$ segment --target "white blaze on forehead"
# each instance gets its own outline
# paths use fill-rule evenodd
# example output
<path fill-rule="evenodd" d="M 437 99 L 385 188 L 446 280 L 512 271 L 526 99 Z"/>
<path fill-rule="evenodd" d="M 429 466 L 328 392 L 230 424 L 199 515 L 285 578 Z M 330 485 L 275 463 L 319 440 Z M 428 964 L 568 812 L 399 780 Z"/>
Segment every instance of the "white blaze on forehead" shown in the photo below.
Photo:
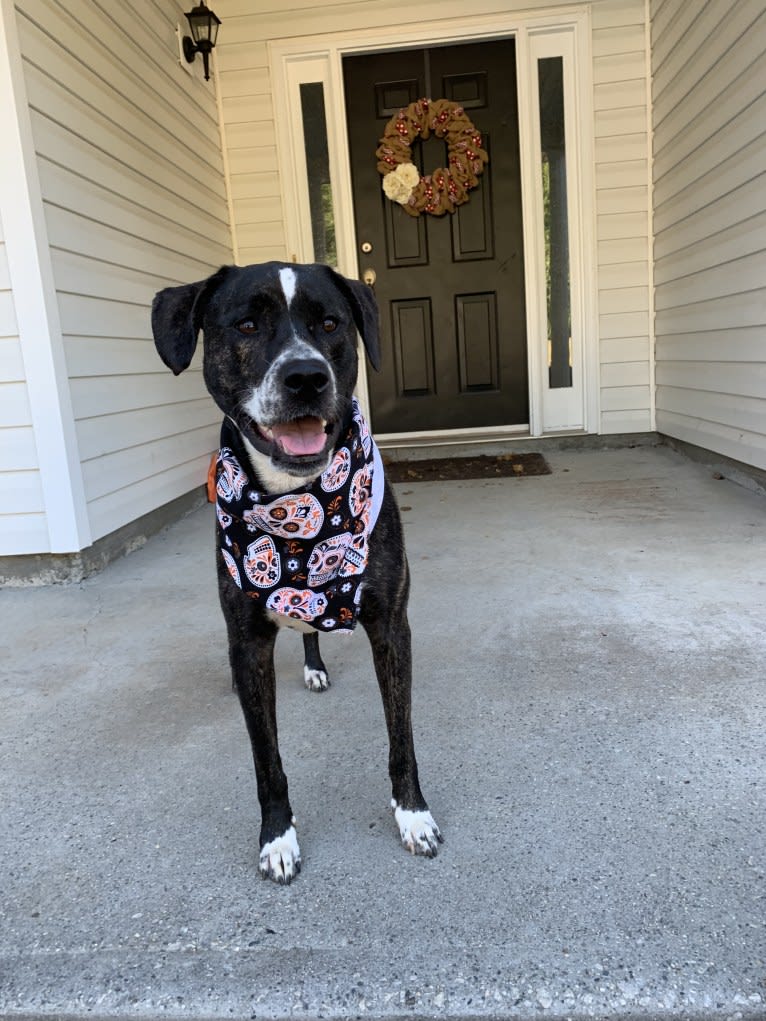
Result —
<path fill-rule="evenodd" d="M 294 270 L 288 267 L 283 267 L 279 272 L 280 283 L 285 297 L 288 308 L 289 308 L 295 294 L 297 283 L 297 279 Z"/>

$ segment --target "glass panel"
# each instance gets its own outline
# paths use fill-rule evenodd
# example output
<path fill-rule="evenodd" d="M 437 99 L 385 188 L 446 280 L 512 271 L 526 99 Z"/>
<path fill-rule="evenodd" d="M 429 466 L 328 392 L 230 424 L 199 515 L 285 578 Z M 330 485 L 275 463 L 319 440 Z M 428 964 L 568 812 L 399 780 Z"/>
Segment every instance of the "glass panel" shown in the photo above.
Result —
<path fill-rule="evenodd" d="M 192 35 L 196 44 L 209 40 L 212 46 L 216 44 L 218 29 L 221 22 L 217 15 L 202 5 L 198 5 L 185 15 L 189 22 Z"/>
<path fill-rule="evenodd" d="M 538 73 L 545 243 L 545 262 L 547 306 L 549 385 L 552 389 L 572 387 L 571 323 L 567 199 L 563 77 L 563 57 L 541 58 L 538 63 Z"/>
<path fill-rule="evenodd" d="M 329 161 L 323 83 L 301 83 L 300 88 L 304 142 L 306 157 L 314 255 L 314 261 L 334 266 L 337 265 L 337 258 L 334 217 L 329 168 Z"/>

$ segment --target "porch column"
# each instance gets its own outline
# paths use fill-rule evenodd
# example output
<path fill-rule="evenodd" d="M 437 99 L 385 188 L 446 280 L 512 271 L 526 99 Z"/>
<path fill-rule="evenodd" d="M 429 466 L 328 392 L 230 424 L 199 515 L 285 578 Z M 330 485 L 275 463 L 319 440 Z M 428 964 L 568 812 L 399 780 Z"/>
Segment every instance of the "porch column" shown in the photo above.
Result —
<path fill-rule="evenodd" d="M 25 84 L 13 0 L 0 0 L 0 137 L 4 140 L 0 175 L 0 207 L 11 286 L 30 407 L 49 538 L 49 548 L 38 552 L 75 553 L 92 544 L 63 345 L 63 341 Z"/>

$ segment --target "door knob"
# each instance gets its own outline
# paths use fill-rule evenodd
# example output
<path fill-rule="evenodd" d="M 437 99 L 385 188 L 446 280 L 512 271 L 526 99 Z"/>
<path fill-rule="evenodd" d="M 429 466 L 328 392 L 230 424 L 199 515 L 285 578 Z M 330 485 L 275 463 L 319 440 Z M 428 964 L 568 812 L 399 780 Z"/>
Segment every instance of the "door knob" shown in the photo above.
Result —
<path fill-rule="evenodd" d="M 376 280 L 376 273 L 373 268 L 368 268 L 363 271 L 362 278 L 365 284 L 373 288 Z"/>

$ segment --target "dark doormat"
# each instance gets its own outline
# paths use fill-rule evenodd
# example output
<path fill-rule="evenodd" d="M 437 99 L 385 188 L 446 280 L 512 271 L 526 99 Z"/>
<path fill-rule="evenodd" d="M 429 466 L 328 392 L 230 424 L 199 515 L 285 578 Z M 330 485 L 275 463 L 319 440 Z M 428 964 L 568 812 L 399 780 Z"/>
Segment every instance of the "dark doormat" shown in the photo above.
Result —
<path fill-rule="evenodd" d="M 390 462 L 386 461 L 386 472 L 391 482 L 400 482 L 450 481 L 547 475 L 551 473 L 551 469 L 540 453 L 511 453 L 498 456 L 484 456 Z"/>

